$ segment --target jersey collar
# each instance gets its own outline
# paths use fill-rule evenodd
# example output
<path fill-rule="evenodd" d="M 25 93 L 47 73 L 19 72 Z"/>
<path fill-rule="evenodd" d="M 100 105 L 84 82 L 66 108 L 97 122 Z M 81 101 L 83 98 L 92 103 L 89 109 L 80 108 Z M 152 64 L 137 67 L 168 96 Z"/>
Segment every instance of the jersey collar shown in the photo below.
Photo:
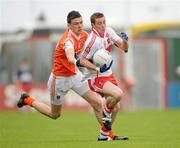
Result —
<path fill-rule="evenodd" d="M 106 33 L 106 30 L 105 33 L 102 35 L 100 35 L 92 26 L 92 31 L 98 36 L 102 38 L 104 38 Z"/>
<path fill-rule="evenodd" d="M 72 36 L 76 39 L 79 40 L 80 39 L 80 35 L 78 36 L 75 34 L 73 32 L 69 27 L 68 30 L 68 34 Z"/>

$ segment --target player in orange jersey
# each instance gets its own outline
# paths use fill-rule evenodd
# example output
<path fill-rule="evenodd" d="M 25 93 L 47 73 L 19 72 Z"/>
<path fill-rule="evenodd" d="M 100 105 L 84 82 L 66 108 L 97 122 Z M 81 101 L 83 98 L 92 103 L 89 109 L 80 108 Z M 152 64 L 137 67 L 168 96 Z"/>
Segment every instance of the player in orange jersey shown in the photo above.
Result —
<path fill-rule="evenodd" d="M 98 121 L 104 129 L 110 128 L 109 120 L 103 119 L 102 121 L 102 98 L 96 93 L 90 90 L 89 86 L 87 81 L 82 81 L 82 74 L 78 69 L 76 65 L 79 65 L 79 60 L 76 60 L 75 55 L 79 54 L 82 48 L 84 43 L 88 36 L 88 34 L 82 30 L 83 24 L 82 17 L 78 11 L 70 11 L 67 17 L 68 28 L 64 33 L 57 44 L 54 54 L 54 59 L 52 72 L 49 78 L 48 83 L 48 87 L 50 91 L 51 101 L 51 106 L 43 103 L 31 97 L 27 94 L 22 94 L 17 104 L 19 108 L 25 106 L 23 105 L 28 105 L 34 108 L 43 114 L 53 119 L 57 119 L 61 114 L 62 105 L 64 96 L 67 94 L 70 89 L 74 90 L 78 94 L 84 98 L 93 108 Z M 109 70 L 107 68 L 103 70 Z"/>

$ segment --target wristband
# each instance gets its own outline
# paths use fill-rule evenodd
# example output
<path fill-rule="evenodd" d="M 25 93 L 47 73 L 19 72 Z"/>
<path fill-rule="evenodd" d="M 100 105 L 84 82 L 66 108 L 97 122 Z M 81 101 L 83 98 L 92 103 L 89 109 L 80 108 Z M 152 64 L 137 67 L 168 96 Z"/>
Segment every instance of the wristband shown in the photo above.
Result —
<path fill-rule="evenodd" d="M 79 59 L 77 60 L 76 61 L 76 66 L 80 67 L 84 67 L 80 64 L 80 59 Z"/>

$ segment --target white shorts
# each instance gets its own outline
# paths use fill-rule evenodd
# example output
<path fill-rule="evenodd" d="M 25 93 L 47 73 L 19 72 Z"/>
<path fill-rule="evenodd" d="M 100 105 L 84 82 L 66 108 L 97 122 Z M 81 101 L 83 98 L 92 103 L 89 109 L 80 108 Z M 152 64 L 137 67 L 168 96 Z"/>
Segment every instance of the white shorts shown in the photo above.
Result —
<path fill-rule="evenodd" d="M 62 104 L 64 96 L 67 94 L 70 89 L 74 90 L 75 92 L 81 96 L 82 96 L 89 90 L 90 90 L 89 86 L 87 81 L 82 81 L 82 75 L 80 71 L 78 71 L 76 75 L 68 77 L 54 76 L 51 72 L 51 74 L 48 81 L 48 88 L 50 92 L 51 100 L 51 104 L 55 105 L 59 105 Z"/>

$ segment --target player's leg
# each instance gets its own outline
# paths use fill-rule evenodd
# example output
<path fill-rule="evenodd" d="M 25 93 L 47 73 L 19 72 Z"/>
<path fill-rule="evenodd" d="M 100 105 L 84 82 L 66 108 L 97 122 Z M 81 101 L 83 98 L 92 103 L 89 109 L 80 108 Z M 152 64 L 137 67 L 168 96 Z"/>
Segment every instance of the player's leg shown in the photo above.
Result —
<path fill-rule="evenodd" d="M 93 109 L 97 119 L 100 125 L 102 125 L 102 99 L 100 95 L 95 92 L 94 92 L 89 89 L 82 97 L 91 105 Z"/>
<path fill-rule="evenodd" d="M 109 134 L 108 130 L 106 129 L 106 125 L 108 125 L 106 121 L 102 119 L 102 97 L 98 94 L 95 92 L 91 91 L 88 85 L 87 81 L 84 81 L 82 82 L 78 80 L 77 79 L 76 84 L 72 89 L 86 100 L 92 107 L 95 113 L 96 117 L 98 121 L 101 126 L 100 135 L 102 138 L 100 139 L 107 139 L 109 138 L 108 134 Z M 101 136 L 102 134 L 103 136 L 103 137 Z M 110 125 L 111 127 L 111 124 Z"/>
<path fill-rule="evenodd" d="M 110 96 L 111 97 L 107 98 L 107 102 L 106 100 L 108 107 L 113 109 L 118 102 L 120 101 L 122 96 L 123 96 L 123 92 L 119 87 L 108 81 L 103 85 L 103 89 L 102 90 L 104 95 L 106 96 Z"/>
<path fill-rule="evenodd" d="M 91 105 L 93 109 L 97 119 L 100 125 L 102 124 L 102 99 L 100 95 L 95 92 L 91 91 L 88 85 L 87 81 L 80 82 L 82 81 L 80 79 L 79 81 L 79 77 L 76 81 L 76 83 L 72 89 L 73 90 L 78 94 L 84 98 L 82 99 L 84 99 Z"/>
<path fill-rule="evenodd" d="M 46 104 L 43 102 L 41 102 L 33 98 L 27 94 L 22 94 L 20 99 L 17 104 L 17 105 L 19 108 L 24 106 L 25 105 L 31 106 L 32 107 L 38 111 L 39 112 L 53 119 L 58 119 L 56 118 L 60 117 L 62 105 L 60 104 L 56 104 L 58 105 L 51 104 L 51 106 Z"/>
<path fill-rule="evenodd" d="M 102 91 L 106 98 L 106 101 L 104 105 L 103 114 L 105 117 L 113 119 L 112 118 L 112 114 L 115 107 L 118 103 L 120 100 L 122 96 L 122 90 L 120 88 L 109 81 L 107 81 L 103 84 Z M 113 116 L 115 116 L 116 113 L 115 112 Z"/>
<path fill-rule="evenodd" d="M 24 106 L 25 105 L 31 106 L 32 107 L 41 113 L 53 119 L 57 119 L 61 115 L 62 101 L 65 94 L 62 94 L 59 90 L 59 84 L 60 82 L 51 74 L 48 81 L 48 87 L 50 92 L 51 104 L 51 105 L 46 104 L 43 102 L 36 100 L 38 99 L 32 98 L 32 97 L 25 93 L 22 94 L 17 104 L 17 105 L 19 108 Z"/>
<path fill-rule="evenodd" d="M 51 104 L 51 106 L 48 105 L 39 101 L 34 101 L 32 105 L 32 107 L 33 107 L 38 111 L 43 114 L 53 119 L 56 119 L 60 117 L 61 113 L 62 103 L 61 105 L 57 105 Z"/>
<path fill-rule="evenodd" d="M 115 119 L 118 111 L 119 110 L 118 106 L 120 98 L 121 98 L 122 92 L 123 91 L 120 91 L 120 93 L 115 92 L 121 90 L 119 87 L 116 86 L 117 84 L 113 76 L 114 75 L 107 77 L 98 77 L 94 79 L 89 80 L 89 84 L 91 89 L 96 91 L 101 94 L 107 95 L 106 98 L 108 101 L 106 102 L 106 99 L 104 102 L 103 113 L 103 117 L 106 118 L 113 119 L 112 121 L 113 123 Z M 126 137 L 114 136 L 112 130 L 107 131 L 105 132 L 110 134 L 108 136 L 112 138 L 110 139 L 117 140 L 126 140 L 124 139 L 128 137 Z M 103 87 L 105 88 L 107 88 L 103 86 L 108 83 L 112 84 L 113 87 L 107 87 L 108 91 L 104 90 L 107 92 L 105 94 L 103 91 Z M 114 101 L 117 97 L 118 102 L 114 104 L 112 105 L 114 106 L 110 106 L 106 103 L 109 102 L 108 103 L 112 101 L 111 100 L 113 100 L 112 102 L 114 103 Z M 107 97 L 108 95 L 108 99 Z M 117 91 L 114 91 L 115 90 Z"/>
<path fill-rule="evenodd" d="M 75 80 L 77 81 L 74 81 L 75 83 L 74 87 L 71 89 L 73 90 L 85 99 L 92 107 L 95 113 L 97 119 L 100 124 L 100 125 L 105 124 L 105 126 L 111 128 L 111 124 L 109 125 L 108 123 L 109 121 L 106 122 L 106 119 L 104 119 L 102 120 L 103 115 L 102 117 L 103 111 L 102 113 L 103 108 L 102 106 L 103 98 L 97 93 L 91 90 L 90 89 L 87 81 L 83 81 L 83 82 L 81 81 L 80 76 Z"/>
<path fill-rule="evenodd" d="M 102 124 L 102 100 L 100 95 L 90 90 L 89 86 L 87 81 L 82 81 L 82 74 L 79 70 L 77 74 L 73 79 L 73 85 L 72 90 L 73 90 L 78 94 L 84 98 L 92 107 L 95 113 L 97 119 L 100 124 Z"/>
<path fill-rule="evenodd" d="M 78 73 L 76 77 L 73 82 L 74 82 L 72 89 L 73 90 L 81 96 L 91 105 L 94 110 L 96 117 L 101 126 L 100 133 L 98 139 L 99 140 L 108 140 L 109 138 L 109 131 L 111 128 L 111 122 L 109 121 L 109 117 L 108 119 L 106 118 L 104 119 L 102 115 L 102 102 L 103 98 L 98 94 L 97 93 L 90 90 L 89 86 L 87 81 L 82 81 L 81 73 Z"/>
<path fill-rule="evenodd" d="M 103 88 L 103 92 L 106 96 L 107 101 L 106 99 L 105 111 L 103 112 L 110 113 L 111 113 L 112 123 L 114 122 L 119 109 L 119 102 L 123 96 L 123 92 L 119 87 L 112 83 L 108 81 L 104 84 Z M 109 136 L 114 140 L 126 140 L 129 138 L 126 136 L 118 136 L 114 135 L 113 131 L 112 130 L 109 132 Z"/>
<path fill-rule="evenodd" d="M 118 112 L 120 108 L 120 104 L 118 103 L 120 103 L 119 101 L 116 105 L 115 104 L 113 108 L 109 108 L 107 109 L 108 104 L 106 104 L 105 111 L 106 109 L 109 110 L 111 113 L 112 111 L 111 119 L 112 117 L 112 124 L 113 124 L 116 118 Z M 128 137 L 126 136 L 118 136 L 113 134 L 115 133 L 111 130 L 110 132 L 109 130 L 109 137 L 111 137 L 111 139 L 116 140 L 128 140 Z M 115 99 L 111 96 L 107 96 L 106 99 L 109 101 Z"/>
<path fill-rule="evenodd" d="M 83 96 L 83 97 L 86 101 L 90 103 L 90 104 L 93 108 L 96 115 L 96 117 L 101 126 L 100 132 L 98 138 L 98 140 L 102 141 L 102 140 L 106 141 L 112 139 L 109 136 L 109 132 L 111 129 L 111 119 L 107 118 L 103 118 L 102 103 L 102 97 L 98 94 L 97 93 L 90 90 L 86 92 Z"/>
<path fill-rule="evenodd" d="M 117 84 L 116 80 L 115 80 L 113 75 L 109 76 L 97 77 L 95 79 L 91 78 L 93 79 L 89 80 L 89 84 L 91 89 L 94 90 L 99 93 L 105 95 L 103 96 L 109 97 L 106 100 L 106 102 L 104 108 L 104 112 L 105 116 L 106 116 L 110 118 L 111 118 L 111 116 L 113 109 L 115 106 L 120 100 L 123 94 L 123 92 L 117 85 Z"/>
<path fill-rule="evenodd" d="M 17 104 L 18 107 L 20 108 L 26 105 L 30 106 L 37 110 L 39 112 L 53 119 L 57 119 L 60 116 L 61 108 L 62 105 L 53 105 L 53 104 L 50 106 L 33 98 L 27 94 L 23 93 L 25 94 L 22 94 Z"/>
<path fill-rule="evenodd" d="M 102 141 L 103 140 L 107 141 L 108 140 L 112 138 L 109 138 L 109 132 L 111 129 L 111 113 L 107 114 L 105 110 L 105 105 L 103 105 L 103 125 L 102 123 L 100 133 L 98 139 L 98 140 Z M 93 78 L 88 80 L 89 88 L 90 86 L 91 90 L 97 93 L 97 91 L 99 95 L 103 96 L 102 89 L 103 86 L 106 81 L 103 81 L 108 77 L 103 78 L 105 77 L 96 77 L 98 78 Z M 106 104 L 106 102 L 105 98 L 102 98 L 103 102 L 103 104 Z"/>
<path fill-rule="evenodd" d="M 112 122 L 111 120 L 112 124 L 113 124 L 115 120 L 117 115 L 120 108 L 120 102 L 118 102 L 114 107 L 112 111 L 112 116 L 111 114 Z M 110 96 L 108 96 L 104 98 L 107 100 L 114 99 Z"/>

